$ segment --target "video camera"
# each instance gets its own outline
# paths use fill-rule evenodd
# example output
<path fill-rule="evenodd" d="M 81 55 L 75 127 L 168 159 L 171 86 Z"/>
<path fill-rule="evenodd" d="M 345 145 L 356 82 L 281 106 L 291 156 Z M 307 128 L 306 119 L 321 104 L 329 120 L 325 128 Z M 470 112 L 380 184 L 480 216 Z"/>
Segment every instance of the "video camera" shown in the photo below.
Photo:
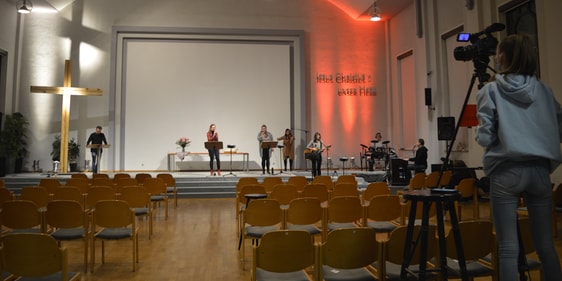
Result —
<path fill-rule="evenodd" d="M 468 61 L 472 60 L 474 65 L 476 75 L 479 80 L 478 89 L 482 88 L 483 84 L 490 80 L 490 74 L 486 73 L 490 59 L 489 57 L 496 54 L 496 48 L 498 44 L 498 40 L 490 33 L 505 29 L 505 25 L 501 23 L 494 23 L 487 27 L 482 31 L 473 34 L 465 33 L 459 33 L 457 37 L 457 42 L 470 42 L 471 45 L 455 47 L 454 52 L 454 56 L 457 61 Z M 482 39 L 481 35 L 485 35 Z"/>

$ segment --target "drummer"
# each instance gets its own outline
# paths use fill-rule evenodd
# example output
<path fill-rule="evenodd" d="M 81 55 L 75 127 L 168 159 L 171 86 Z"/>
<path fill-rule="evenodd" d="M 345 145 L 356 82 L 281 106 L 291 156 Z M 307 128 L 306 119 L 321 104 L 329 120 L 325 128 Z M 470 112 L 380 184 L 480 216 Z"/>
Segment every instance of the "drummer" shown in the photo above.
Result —
<path fill-rule="evenodd" d="M 382 138 L 382 134 L 379 132 L 377 132 L 373 140 L 371 140 L 371 145 L 369 148 L 370 156 L 371 156 L 369 160 L 369 170 L 371 171 L 375 170 L 373 169 L 374 165 L 375 159 L 379 159 L 383 157 L 384 155 L 384 151 Z"/>

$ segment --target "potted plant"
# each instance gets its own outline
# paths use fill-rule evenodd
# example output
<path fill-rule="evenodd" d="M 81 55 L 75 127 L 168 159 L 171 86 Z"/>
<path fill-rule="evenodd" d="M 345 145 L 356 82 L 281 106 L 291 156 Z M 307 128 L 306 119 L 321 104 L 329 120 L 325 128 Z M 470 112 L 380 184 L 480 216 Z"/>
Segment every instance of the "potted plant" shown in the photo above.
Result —
<path fill-rule="evenodd" d="M 0 135 L 0 155 L 8 159 L 14 159 L 15 163 L 14 165 L 16 174 L 17 173 L 21 172 L 23 167 L 23 159 L 28 155 L 27 144 L 27 133 L 28 121 L 21 113 L 17 112 L 5 115 L 5 119 L 3 129 Z"/>
<path fill-rule="evenodd" d="M 68 156 L 70 171 L 75 173 L 77 170 L 77 161 L 80 155 L 80 146 L 73 137 L 68 141 Z M 53 161 L 60 161 L 60 149 L 61 139 L 60 135 L 56 135 L 54 140 L 52 144 L 52 150 L 50 154 Z"/>

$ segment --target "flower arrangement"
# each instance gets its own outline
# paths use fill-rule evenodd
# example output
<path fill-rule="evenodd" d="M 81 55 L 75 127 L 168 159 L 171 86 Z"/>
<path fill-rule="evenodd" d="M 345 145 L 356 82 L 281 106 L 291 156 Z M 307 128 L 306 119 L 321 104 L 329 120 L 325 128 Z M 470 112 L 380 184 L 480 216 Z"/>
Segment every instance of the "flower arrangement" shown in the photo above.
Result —
<path fill-rule="evenodd" d="M 191 142 L 189 138 L 187 137 L 182 137 L 176 141 L 176 144 L 182 147 L 183 148 Z"/>

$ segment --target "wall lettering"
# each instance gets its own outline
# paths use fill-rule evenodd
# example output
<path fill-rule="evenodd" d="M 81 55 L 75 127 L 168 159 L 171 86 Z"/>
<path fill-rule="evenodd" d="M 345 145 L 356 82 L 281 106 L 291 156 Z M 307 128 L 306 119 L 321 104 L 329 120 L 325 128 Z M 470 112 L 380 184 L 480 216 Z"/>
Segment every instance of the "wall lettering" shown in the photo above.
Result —
<path fill-rule="evenodd" d="M 336 86 L 337 90 L 336 95 L 342 97 L 346 96 L 357 97 L 366 97 L 373 96 L 373 97 L 377 95 L 375 87 L 371 85 L 372 83 L 372 79 L 371 75 L 364 74 L 334 73 L 336 74 L 326 73 L 317 73 L 316 78 L 316 84 L 320 86 L 321 85 L 331 84 Z"/>

